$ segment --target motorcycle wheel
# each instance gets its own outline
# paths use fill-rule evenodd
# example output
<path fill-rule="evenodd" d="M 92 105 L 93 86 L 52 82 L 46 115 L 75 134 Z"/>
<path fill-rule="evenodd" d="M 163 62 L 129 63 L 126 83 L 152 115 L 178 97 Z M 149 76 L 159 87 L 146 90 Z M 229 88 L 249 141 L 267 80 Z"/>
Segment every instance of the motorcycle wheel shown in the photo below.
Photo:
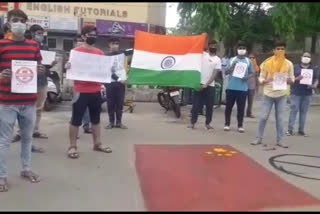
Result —
<path fill-rule="evenodd" d="M 49 98 L 47 98 L 44 105 L 44 110 L 48 112 L 52 110 L 53 108 L 54 107 L 48 99 Z"/>
<path fill-rule="evenodd" d="M 159 92 L 157 96 L 158 100 L 158 102 L 160 105 L 161 106 L 167 110 L 169 109 L 169 107 L 166 101 L 166 98 L 164 93 L 160 92 Z"/>
<path fill-rule="evenodd" d="M 177 102 L 176 102 L 174 98 L 170 97 L 171 106 L 174 112 L 176 117 L 178 118 L 182 117 L 181 116 L 180 104 Z"/>

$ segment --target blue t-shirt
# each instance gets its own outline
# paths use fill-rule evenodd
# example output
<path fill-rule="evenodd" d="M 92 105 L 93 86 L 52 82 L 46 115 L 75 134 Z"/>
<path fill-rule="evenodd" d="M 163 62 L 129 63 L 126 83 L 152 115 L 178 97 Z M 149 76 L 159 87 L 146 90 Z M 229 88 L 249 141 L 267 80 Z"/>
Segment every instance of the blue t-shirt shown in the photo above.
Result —
<path fill-rule="evenodd" d="M 228 90 L 247 91 L 248 91 L 248 82 L 245 80 L 235 77 L 233 77 L 230 73 L 229 77 L 228 84 L 226 89 Z M 232 58 L 228 61 L 227 69 L 229 69 L 233 63 L 234 62 L 239 62 L 247 64 L 247 70 L 245 75 L 248 75 L 254 72 L 253 68 L 254 69 L 250 59 L 246 57 L 244 58 L 238 58 L 237 56 Z"/>
<path fill-rule="evenodd" d="M 312 95 L 312 89 L 307 87 L 309 86 L 308 85 L 302 84 L 300 84 L 300 81 L 295 81 L 293 85 L 291 87 L 291 94 L 299 96 L 308 96 Z M 313 85 L 318 78 L 319 73 L 319 69 L 317 67 L 310 65 L 308 69 L 312 69 L 313 71 Z M 301 70 L 302 68 L 300 64 L 298 64 L 294 66 L 294 76 L 297 77 L 301 75 Z"/>

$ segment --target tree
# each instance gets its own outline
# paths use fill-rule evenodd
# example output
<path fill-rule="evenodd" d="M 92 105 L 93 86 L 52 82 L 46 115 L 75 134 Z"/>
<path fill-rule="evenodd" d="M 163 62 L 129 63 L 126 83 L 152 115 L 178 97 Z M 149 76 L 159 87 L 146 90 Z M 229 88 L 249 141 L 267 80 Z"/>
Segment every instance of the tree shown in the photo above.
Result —
<path fill-rule="evenodd" d="M 243 40 L 252 45 L 255 43 L 261 43 L 267 46 L 270 44 L 270 40 L 274 38 L 274 29 L 271 21 L 271 17 L 267 14 L 268 10 L 263 9 L 263 3 L 238 2 L 224 3 L 203 3 L 194 2 L 190 3 L 179 3 L 178 10 L 181 16 L 181 19 L 178 27 L 183 27 L 188 26 L 195 33 L 208 32 L 209 35 L 223 41 L 228 55 L 234 55 L 234 48 L 238 40 Z"/>
<path fill-rule="evenodd" d="M 316 43 L 320 29 L 320 3 L 316 2 L 305 3 L 291 2 L 289 3 L 273 3 L 272 16 L 272 21 L 274 25 L 277 32 L 282 35 L 292 39 L 302 39 L 308 36 L 312 36 L 312 41 L 311 52 L 315 54 Z"/>

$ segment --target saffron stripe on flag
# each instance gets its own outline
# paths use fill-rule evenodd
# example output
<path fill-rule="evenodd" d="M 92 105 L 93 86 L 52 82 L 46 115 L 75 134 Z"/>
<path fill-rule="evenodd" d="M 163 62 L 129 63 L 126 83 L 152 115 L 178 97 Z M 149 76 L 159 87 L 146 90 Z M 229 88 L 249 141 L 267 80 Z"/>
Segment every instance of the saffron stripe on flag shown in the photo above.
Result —
<path fill-rule="evenodd" d="M 193 88 L 197 89 L 200 88 L 200 72 L 191 70 L 165 70 L 167 71 L 159 70 L 149 70 L 137 68 L 131 68 L 130 73 L 128 79 L 128 83 L 132 85 L 143 85 L 166 86 L 172 86 L 184 88 Z"/>
<path fill-rule="evenodd" d="M 202 53 L 204 49 L 204 45 L 207 37 L 205 35 L 189 36 L 171 36 L 155 34 L 140 31 L 136 31 L 135 36 L 135 42 L 134 49 L 139 50 L 156 53 L 171 55 L 183 55 L 189 53 Z"/>

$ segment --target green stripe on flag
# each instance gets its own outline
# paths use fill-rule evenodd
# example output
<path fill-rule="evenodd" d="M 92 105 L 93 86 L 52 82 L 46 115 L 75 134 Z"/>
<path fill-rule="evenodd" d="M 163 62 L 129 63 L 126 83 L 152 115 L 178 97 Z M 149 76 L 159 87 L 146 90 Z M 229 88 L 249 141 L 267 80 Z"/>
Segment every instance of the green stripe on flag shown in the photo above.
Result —
<path fill-rule="evenodd" d="M 195 70 L 168 70 L 164 71 L 150 70 L 135 68 L 131 68 L 129 74 L 128 79 L 128 83 L 132 85 L 144 85 L 165 86 L 169 86 L 183 88 L 189 88 L 200 89 L 200 72 Z"/>

